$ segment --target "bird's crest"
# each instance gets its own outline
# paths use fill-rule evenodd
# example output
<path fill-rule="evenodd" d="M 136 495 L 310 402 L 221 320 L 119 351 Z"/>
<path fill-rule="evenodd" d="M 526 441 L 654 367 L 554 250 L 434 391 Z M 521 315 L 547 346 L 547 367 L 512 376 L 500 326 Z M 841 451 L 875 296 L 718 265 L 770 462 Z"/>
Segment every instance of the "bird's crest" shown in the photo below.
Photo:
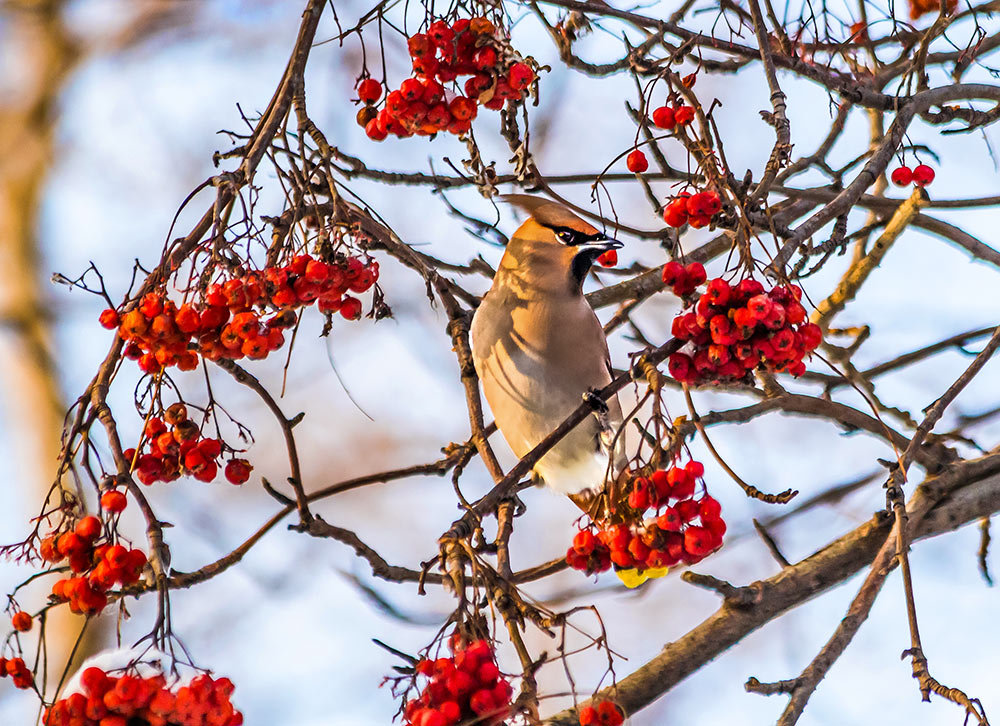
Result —
<path fill-rule="evenodd" d="M 501 200 L 517 207 L 531 215 L 533 219 L 541 225 L 550 229 L 568 229 L 587 235 L 595 235 L 600 231 L 588 223 L 564 206 L 544 198 L 521 194 L 508 194 L 497 197 Z"/>

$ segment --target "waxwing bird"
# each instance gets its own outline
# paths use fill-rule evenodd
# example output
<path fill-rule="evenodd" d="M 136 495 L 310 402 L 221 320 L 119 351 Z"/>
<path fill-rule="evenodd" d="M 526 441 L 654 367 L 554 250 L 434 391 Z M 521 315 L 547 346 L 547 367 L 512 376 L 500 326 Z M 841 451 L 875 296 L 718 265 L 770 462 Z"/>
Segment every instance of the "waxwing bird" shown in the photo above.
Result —
<path fill-rule="evenodd" d="M 581 292 L 584 278 L 599 254 L 623 246 L 557 203 L 525 195 L 508 195 L 502 198 L 530 214 L 510 239 L 491 285 L 474 315 L 471 330 L 474 364 L 498 427 L 517 457 L 523 457 L 579 406 L 589 391 L 605 387 L 612 379 L 609 351 L 602 325 Z M 584 508 L 602 488 L 608 475 L 613 475 L 625 465 L 621 441 L 610 451 L 623 417 L 617 395 L 607 402 L 607 409 L 585 419 L 536 463 L 533 471 L 547 486 L 568 495 Z"/>

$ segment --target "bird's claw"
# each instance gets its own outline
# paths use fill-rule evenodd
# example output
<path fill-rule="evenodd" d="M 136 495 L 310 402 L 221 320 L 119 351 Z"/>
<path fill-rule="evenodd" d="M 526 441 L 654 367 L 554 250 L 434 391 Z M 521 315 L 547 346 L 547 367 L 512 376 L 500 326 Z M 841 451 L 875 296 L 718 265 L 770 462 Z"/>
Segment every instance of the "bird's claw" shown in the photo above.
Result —
<path fill-rule="evenodd" d="M 598 389 L 590 389 L 583 394 L 583 400 L 596 412 L 600 414 L 607 414 L 609 410 L 607 403 L 598 395 Z"/>
<path fill-rule="evenodd" d="M 513 517 L 520 517 L 526 512 L 527 508 L 525 504 L 520 498 L 518 493 L 514 492 L 507 498 L 513 503 L 514 507 Z"/>

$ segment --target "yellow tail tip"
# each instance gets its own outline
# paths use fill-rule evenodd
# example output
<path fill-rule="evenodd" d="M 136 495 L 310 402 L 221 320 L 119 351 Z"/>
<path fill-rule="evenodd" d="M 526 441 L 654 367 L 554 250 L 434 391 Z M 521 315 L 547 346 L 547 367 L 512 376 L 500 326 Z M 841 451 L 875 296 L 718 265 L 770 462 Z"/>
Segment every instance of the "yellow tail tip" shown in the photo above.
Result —
<path fill-rule="evenodd" d="M 650 579 L 656 579 L 664 576 L 669 572 L 669 568 L 665 567 L 659 568 L 650 568 L 640 571 L 634 568 L 620 570 L 616 570 L 616 574 L 625 586 L 631 589 L 638 587 Z"/>

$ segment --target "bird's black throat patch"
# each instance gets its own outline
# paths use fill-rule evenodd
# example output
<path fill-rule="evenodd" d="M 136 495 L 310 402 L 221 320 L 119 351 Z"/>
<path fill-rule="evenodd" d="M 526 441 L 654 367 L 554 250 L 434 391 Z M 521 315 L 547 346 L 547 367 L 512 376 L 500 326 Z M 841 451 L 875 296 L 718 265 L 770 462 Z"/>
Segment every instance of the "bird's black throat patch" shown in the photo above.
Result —
<path fill-rule="evenodd" d="M 603 253 L 601 249 L 584 249 L 574 256 L 571 265 L 571 277 L 577 290 L 582 290 L 583 281 L 598 257 Z"/>

